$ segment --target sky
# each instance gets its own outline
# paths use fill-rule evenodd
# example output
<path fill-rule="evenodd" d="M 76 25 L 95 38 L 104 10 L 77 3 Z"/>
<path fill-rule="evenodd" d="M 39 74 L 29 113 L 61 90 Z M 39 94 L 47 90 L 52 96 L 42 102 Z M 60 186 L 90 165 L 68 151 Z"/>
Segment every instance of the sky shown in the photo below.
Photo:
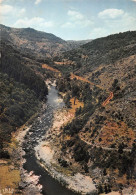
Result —
<path fill-rule="evenodd" d="M 25 28 L 29 27 L 33 28 L 37 30 L 55 34 L 56 36 L 60 37 L 65 40 L 77 40 L 94 39 L 121 32 L 136 30 L 136 0 L 0 0 L 0 23 L 10 27 L 21 28 Z"/>

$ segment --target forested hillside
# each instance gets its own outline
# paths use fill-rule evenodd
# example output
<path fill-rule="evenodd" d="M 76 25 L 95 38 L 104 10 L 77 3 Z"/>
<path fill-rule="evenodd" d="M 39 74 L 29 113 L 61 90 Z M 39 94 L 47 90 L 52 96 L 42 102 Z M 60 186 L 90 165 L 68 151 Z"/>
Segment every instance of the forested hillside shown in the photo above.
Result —
<path fill-rule="evenodd" d="M 14 45 L 7 41 L 2 39 L 1 42 L 1 53 L 0 76 L 0 145 L 0 156 L 4 157 L 6 155 L 2 149 L 6 142 L 10 142 L 11 132 L 15 131 L 18 127 L 24 124 L 38 109 L 40 105 L 40 101 L 46 99 L 46 95 L 48 94 L 48 90 L 44 80 L 44 77 L 39 74 L 35 70 L 31 68 L 31 66 L 27 64 L 25 59 L 18 50 L 16 50 Z M 31 61 L 31 65 L 35 66 L 34 61 Z"/>
<path fill-rule="evenodd" d="M 1 73 L 0 74 L 0 157 L 4 157 L 2 150 L 2 149 L 4 145 L 3 144 L 10 142 L 10 140 L 11 132 L 15 131 L 18 127 L 22 125 L 38 110 L 39 102 L 34 91 L 29 89 L 26 85 L 19 83 L 21 82 L 17 82 L 12 78 L 10 78 L 7 74 Z"/>
<path fill-rule="evenodd" d="M 121 33 L 102 38 L 97 39 L 90 42 L 84 45 L 83 45 L 78 49 L 72 50 L 64 53 L 59 58 L 59 56 L 54 58 L 54 61 L 64 62 L 70 60 L 74 63 L 67 63 L 67 67 L 63 67 L 63 62 L 62 65 L 62 69 L 67 68 L 66 70 L 71 72 L 73 71 L 78 74 L 80 75 L 82 74 L 83 75 L 89 72 L 89 73 L 94 71 L 101 65 L 106 66 L 111 63 L 115 63 L 118 60 L 125 58 L 134 54 L 135 54 L 136 50 L 136 33 L 134 30 L 133 32 L 129 32 Z M 61 69 L 61 65 L 56 67 Z"/>
<path fill-rule="evenodd" d="M 109 36 L 105 38 L 97 39 L 85 45 L 80 47 L 80 49 L 74 50 L 67 52 L 62 55 L 62 59 L 59 57 L 54 59 L 55 61 L 55 67 L 64 72 L 74 72 L 74 74 L 82 76 L 91 83 L 99 88 L 110 92 L 111 90 L 114 94 L 114 101 L 113 105 L 124 113 L 123 114 L 126 119 L 127 123 L 131 126 L 135 126 L 136 124 L 134 119 L 135 117 L 135 111 L 132 116 L 131 109 L 133 109 L 133 106 L 131 106 L 135 101 L 136 79 L 135 81 L 136 68 L 135 63 L 136 65 L 136 31 L 133 32 L 127 32 Z M 116 112 L 118 110 L 113 110 L 113 106 L 112 107 L 112 112 Z M 56 61 L 62 62 L 57 64 Z M 125 108 L 120 108 L 123 106 Z"/>
<path fill-rule="evenodd" d="M 29 56 L 30 54 L 37 57 L 42 58 L 51 58 L 54 56 L 56 56 L 63 52 L 71 49 L 76 48 L 85 43 L 90 41 L 92 40 L 82 41 L 68 41 L 68 42 L 50 33 L 43 32 L 30 28 L 24 28 L 20 29 L 7 27 L 3 25 L 0 25 L 1 32 L 1 36 L 3 40 L 7 40 L 9 41 L 18 48 L 21 52 L 26 54 Z"/>
<path fill-rule="evenodd" d="M 47 88 L 43 79 L 37 74 L 29 67 L 24 63 L 24 60 L 21 55 L 10 43 L 11 42 L 3 42 L 2 40 L 1 44 L 1 48 L 2 50 L 1 54 L 2 56 L 0 70 L 3 72 L 8 74 L 10 78 L 11 77 L 12 77 L 17 81 L 24 84 L 30 88 L 30 89 L 35 91 L 36 95 L 42 99 L 47 93 Z"/>
<path fill-rule="evenodd" d="M 79 49 L 63 53 L 60 57 L 54 57 L 54 68 L 56 68 L 64 73 L 64 79 L 58 82 L 58 88 L 65 94 L 64 99 L 69 107 L 70 105 L 70 98 L 74 97 L 84 102 L 84 108 L 81 108 L 76 111 L 76 116 L 73 121 L 65 125 L 63 131 L 66 136 L 70 136 L 69 140 L 62 140 L 62 151 L 68 160 L 68 162 L 73 162 L 67 154 L 70 154 L 75 161 L 79 163 L 86 174 L 93 178 L 97 185 L 99 193 L 103 192 L 107 193 L 114 189 L 117 190 L 121 189 L 129 183 L 131 187 L 136 177 L 136 154 L 135 156 L 136 140 L 136 89 L 136 31 L 121 33 L 103 38 L 97 39 L 80 47 Z"/>

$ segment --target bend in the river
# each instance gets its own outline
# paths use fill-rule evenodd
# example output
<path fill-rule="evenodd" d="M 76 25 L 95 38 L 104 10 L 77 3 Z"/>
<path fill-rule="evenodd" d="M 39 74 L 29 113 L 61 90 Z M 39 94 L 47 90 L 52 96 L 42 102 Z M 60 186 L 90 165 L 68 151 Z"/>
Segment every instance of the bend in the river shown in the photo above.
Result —
<path fill-rule="evenodd" d="M 35 152 L 34 148 L 41 142 L 46 132 L 50 127 L 52 125 L 53 113 L 56 109 L 61 108 L 64 106 L 64 103 L 58 100 L 61 98 L 58 96 L 58 92 L 55 87 L 56 86 L 50 86 L 49 90 L 49 94 L 48 94 L 45 112 L 35 121 L 33 122 L 32 126 L 25 136 L 25 140 L 23 144 L 23 148 L 26 153 L 24 157 L 26 160 L 25 164 L 24 165 L 24 169 L 28 171 L 28 172 L 33 171 L 35 175 L 40 175 L 39 184 L 40 184 L 44 187 L 43 188 L 42 194 L 47 195 L 73 195 L 77 194 L 67 189 L 58 182 L 58 181 L 51 177 L 45 169 L 39 165 L 35 156 Z"/>

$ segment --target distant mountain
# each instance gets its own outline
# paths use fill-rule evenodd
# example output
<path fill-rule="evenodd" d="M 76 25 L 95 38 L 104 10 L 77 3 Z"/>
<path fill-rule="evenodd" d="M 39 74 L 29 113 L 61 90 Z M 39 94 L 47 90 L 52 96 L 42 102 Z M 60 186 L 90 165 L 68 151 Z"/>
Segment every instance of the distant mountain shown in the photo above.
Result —
<path fill-rule="evenodd" d="M 72 40 L 68 40 L 67 43 L 70 47 L 72 49 L 74 49 L 80 47 L 80 46 L 92 41 L 92 39 L 88 39 L 86 40 L 77 40 L 79 41 Z"/>
<path fill-rule="evenodd" d="M 108 36 L 109 37 L 100 38 L 83 45 L 76 49 L 70 51 L 64 52 L 61 56 L 55 57 L 55 61 L 64 62 L 64 60 L 66 65 L 67 64 L 67 70 L 68 72 L 73 71 L 78 74 L 81 75 L 86 75 L 89 79 L 89 74 L 96 71 L 101 66 L 105 67 L 106 68 L 109 64 L 113 64 L 119 60 L 122 59 L 126 58 L 132 55 L 135 55 L 136 51 L 136 31 L 132 31 L 134 32 L 126 32 Z M 70 63 L 67 63 L 66 62 L 66 61 L 70 61 Z M 61 65 L 57 67 L 60 69 Z M 71 61 L 73 62 L 71 65 Z M 104 70 L 107 71 L 107 70 L 108 69 Z M 63 67 L 63 62 L 62 65 Z M 75 64 L 74 66 L 72 65 Z"/>
<path fill-rule="evenodd" d="M 56 56 L 61 53 L 68 50 L 76 48 L 86 42 L 84 41 L 68 41 L 68 42 L 50 33 L 47 33 L 35 30 L 31 28 L 13 28 L 7 27 L 3 25 L 0 25 L 1 33 L 1 39 L 3 40 L 7 40 L 11 42 L 20 50 L 26 53 L 33 53 L 33 55 L 35 55 L 39 57 L 41 57 L 41 56 L 45 58 L 49 57 Z"/>

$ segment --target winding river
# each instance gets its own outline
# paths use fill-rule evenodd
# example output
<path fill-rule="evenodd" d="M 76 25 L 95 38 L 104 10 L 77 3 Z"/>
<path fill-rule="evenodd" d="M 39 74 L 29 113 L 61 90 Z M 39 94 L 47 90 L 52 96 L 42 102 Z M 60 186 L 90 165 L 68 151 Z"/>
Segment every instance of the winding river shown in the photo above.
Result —
<path fill-rule="evenodd" d="M 46 132 L 50 127 L 52 125 L 53 113 L 56 109 L 61 108 L 65 105 L 63 101 L 59 101 L 60 97 L 58 96 L 58 92 L 55 87 L 56 86 L 50 86 L 49 91 L 47 98 L 46 108 L 42 115 L 37 120 L 33 122 L 32 126 L 25 136 L 25 140 L 23 144 L 23 148 L 26 153 L 24 157 L 26 159 L 26 163 L 24 165 L 24 169 L 28 171 L 28 172 L 33 171 L 35 175 L 40 175 L 39 183 L 43 186 L 42 194 L 45 195 L 75 195 L 77 194 L 67 189 L 58 182 L 58 181 L 51 177 L 45 169 L 39 165 L 35 156 L 35 152 L 34 148 L 42 141 Z"/>

